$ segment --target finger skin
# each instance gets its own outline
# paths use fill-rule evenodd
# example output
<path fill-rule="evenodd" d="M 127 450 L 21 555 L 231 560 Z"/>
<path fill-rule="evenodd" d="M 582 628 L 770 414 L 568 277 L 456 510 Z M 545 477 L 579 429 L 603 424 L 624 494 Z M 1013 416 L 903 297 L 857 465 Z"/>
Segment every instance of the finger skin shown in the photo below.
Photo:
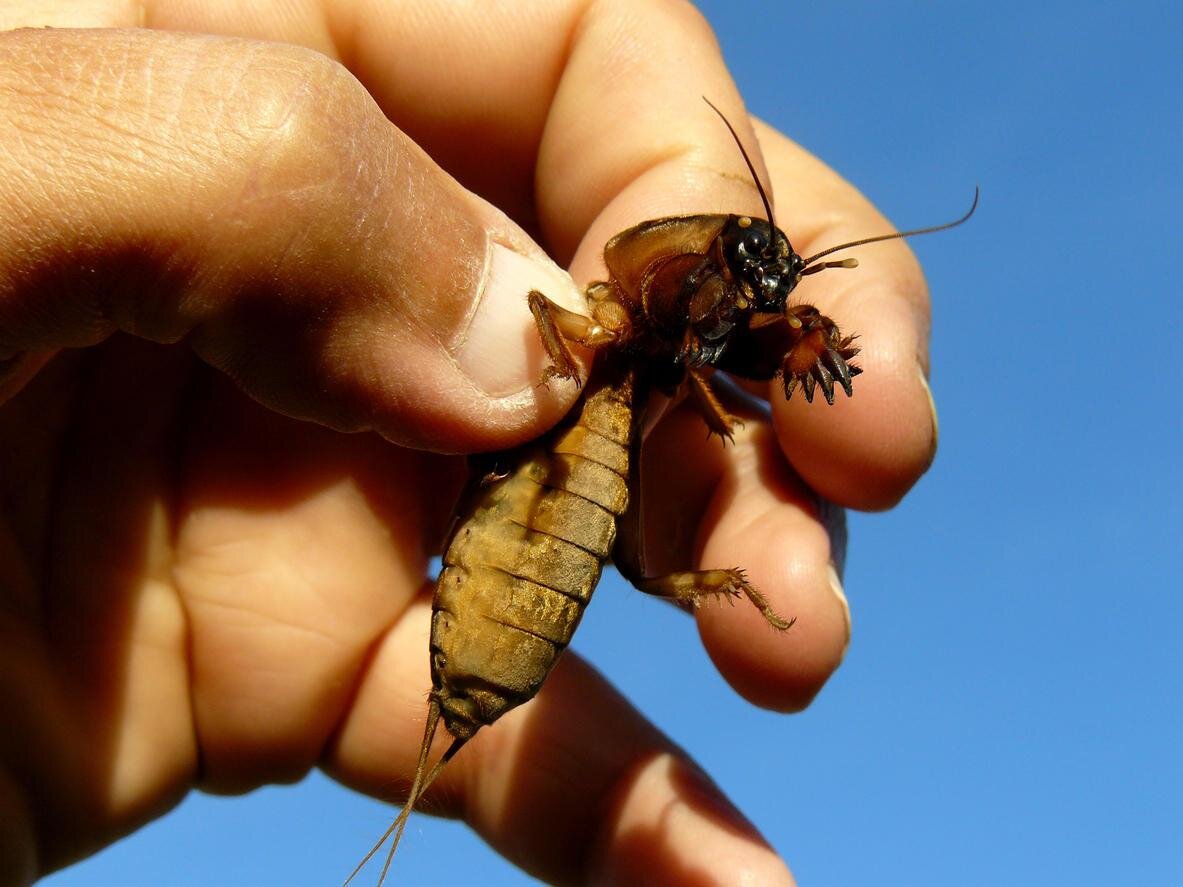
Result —
<path fill-rule="evenodd" d="M 799 301 L 812 301 L 836 318 L 846 332 L 860 334 L 862 374 L 856 380 L 854 398 L 809 405 L 799 396 L 786 404 L 778 381 L 767 391 L 777 435 L 775 439 L 762 430 L 763 418 L 753 413 L 731 448 L 705 437 L 700 420 L 682 409 L 662 422 L 647 441 L 643 466 L 651 573 L 688 568 L 741 567 L 782 616 L 799 620 L 786 636 L 775 635 L 751 606 L 705 606 L 697 612 L 704 643 L 716 665 L 737 691 L 758 705 L 795 711 L 807 705 L 841 661 L 850 638 L 850 612 L 837 572 L 841 558 L 824 526 L 825 511 L 812 489 L 834 502 L 863 509 L 889 508 L 915 483 L 931 462 L 936 442 L 935 417 L 923 370 L 927 365 L 928 302 L 922 275 L 907 245 L 897 241 L 863 248 L 861 268 L 808 277 L 795 294 Z M 788 207 L 779 219 L 803 255 L 867 235 L 891 231 L 890 226 L 855 190 L 810 155 L 764 125 L 757 124 L 773 181 Z M 778 445 L 793 467 L 780 464 Z"/>
<path fill-rule="evenodd" d="M 168 581 L 170 558 L 167 482 L 171 462 L 162 457 L 172 442 L 177 415 L 175 394 L 185 378 L 186 354 L 175 350 L 145 373 L 142 355 L 135 350 L 89 354 L 72 386 L 53 371 L 34 381 L 29 393 L 48 395 L 53 387 L 68 390 L 78 407 L 68 415 L 69 442 L 51 432 L 58 418 L 52 397 L 0 410 L 0 434 L 7 440 L 21 428 L 22 406 L 33 433 L 45 426 L 49 454 L 7 446 L 0 479 L 6 502 L 0 595 L 5 616 L 0 622 L 6 661 L 0 669 L 0 706 L 11 715 L 2 764 L 26 792 L 22 811 L 38 826 L 32 852 L 41 873 L 92 851 L 165 811 L 180 799 L 192 776 L 196 750 L 189 718 L 185 614 Z M 13 608 L 14 572 L 30 585 L 31 614 Z M 39 506 L 15 504 L 29 475 L 39 480 Z M 0 832 L 19 824 L 20 815 L 1 817 Z"/>
<path fill-rule="evenodd" d="M 663 421 L 648 439 L 644 464 L 647 516 L 653 572 L 685 567 L 742 567 L 779 614 L 799 621 L 784 637 L 771 631 L 752 606 L 703 606 L 697 615 L 705 646 L 721 672 L 746 699 L 767 707 L 794 711 L 807 705 L 842 659 L 850 637 L 850 613 L 836 569 L 843 552 L 833 550 L 814 490 L 834 502 L 864 509 L 891 507 L 930 465 L 936 442 L 935 416 L 922 369 L 927 365 L 928 303 L 922 275 L 908 247 L 897 240 L 862 249 L 860 268 L 808 277 L 795 294 L 798 301 L 812 301 L 860 339 L 864 372 L 855 381 L 855 397 L 810 405 L 799 396 L 786 404 L 778 381 L 767 390 L 777 437 L 768 435 L 758 414 L 746 414 L 749 423 L 728 449 L 704 435 L 699 419 L 682 409 Z M 757 126 L 773 182 L 787 207 L 780 218 L 798 250 L 806 255 L 837 243 L 891 230 L 889 224 L 845 182 L 801 149 L 762 124 Z M 776 449 L 782 449 L 792 468 L 781 465 Z"/>
<path fill-rule="evenodd" d="M 713 662 L 736 691 L 755 704 L 780 711 L 799 711 L 809 704 L 841 662 L 850 639 L 850 614 L 834 567 L 843 555 L 825 524 L 819 500 L 785 462 L 772 430 L 760 412 L 740 412 L 745 424 L 725 448 L 717 438 L 706 439 L 700 416 L 684 406 L 665 418 L 646 441 L 642 464 L 646 511 L 646 550 L 651 574 L 686 568 L 741 568 L 779 616 L 797 621 L 788 631 L 777 632 L 746 599 L 706 601 L 695 613 L 702 640 Z"/>
<path fill-rule="evenodd" d="M 415 0 L 323 2 L 318 15 L 295 16 L 287 4 L 272 2 L 269 14 L 237 19 L 209 13 L 210 4 L 165 0 L 147 5 L 150 26 L 295 42 L 343 59 L 390 119 L 464 185 L 500 207 L 542 241 L 564 266 L 579 249 L 573 270 L 581 283 L 602 272 L 598 254 L 609 237 L 642 220 L 678 213 L 756 210 L 762 206 L 730 137 L 701 99 L 704 94 L 721 108 L 747 139 L 757 165 L 762 163 L 742 113 L 742 104 L 707 20 L 686 0 L 522 0 L 502 9 L 458 3 L 422 3 Z"/>
<path fill-rule="evenodd" d="M 11 352 L 92 344 L 118 328 L 162 342 L 183 338 L 267 406 L 343 430 L 376 429 L 397 442 L 453 451 L 494 448 L 522 440 L 559 417 L 575 394 L 570 388 L 537 389 L 543 356 L 515 294 L 530 289 L 520 273 L 505 283 L 496 311 L 472 308 L 482 281 L 500 266 L 490 258 L 493 243 L 540 263 L 541 257 L 518 228 L 458 188 L 401 133 L 389 127 L 358 82 L 321 56 L 297 50 L 151 32 L 47 32 L 6 34 L 9 112 L 12 117 L 8 193 L 0 193 L 0 208 L 20 221 L 0 244 L 0 319 L 9 337 L 0 350 Z M 658 72 L 672 88 L 671 64 L 699 43 L 704 85 L 738 119 L 738 104 L 708 28 L 688 5 L 597 3 L 567 22 L 581 37 L 561 79 L 540 148 L 521 135 L 505 148 L 512 157 L 540 155 L 541 226 L 561 256 L 596 218 L 582 251 L 585 279 L 610 234 L 653 214 L 756 203 L 750 184 L 711 167 L 724 155 L 723 170 L 736 162 L 726 136 L 698 105 L 646 99 L 643 121 L 599 162 L 581 161 L 601 119 L 618 119 L 617 107 L 588 107 L 581 85 L 610 67 L 636 69 L 651 97 Z M 460 371 L 472 356 L 468 340 L 502 317 L 501 358 L 526 350 L 515 374 L 487 391 Z M 643 28 L 661 36 L 647 52 L 618 50 L 622 28 Z M 86 67 L 29 65 L 29 58 L 88 58 Z M 416 138 L 423 125 L 398 106 L 380 109 L 394 117 L 407 116 Z M 558 297 L 571 284 L 551 278 L 546 291 Z M 433 225 L 417 224 L 423 206 L 431 206 Z M 452 141 L 469 141 L 473 134 L 446 130 Z M 151 11 L 167 23 L 168 3 Z M 478 377 L 489 371 L 489 361 L 477 359 Z M 382 97 L 382 77 L 366 84 Z M 680 130 L 669 125 L 684 116 L 692 122 Z M 541 161 L 553 155 L 563 172 Z"/>
<path fill-rule="evenodd" d="M 468 451 L 518 443 L 560 417 L 576 392 L 536 387 L 544 352 L 521 334 L 530 316 L 523 297 L 531 285 L 544 286 L 561 298 L 578 298 L 573 285 L 506 217 L 458 186 L 384 116 L 355 78 L 324 56 L 294 47 L 145 31 L 21 31 L 0 35 L 0 215 L 0 354 L 93 345 L 118 330 L 160 342 L 184 341 L 271 409 L 343 430 L 376 429 L 392 440 L 438 450 Z M 500 376 L 488 353 L 521 356 Z"/>
<path fill-rule="evenodd" d="M 121 64 L 136 60 L 133 42 L 171 41 L 168 58 L 154 58 L 167 70 L 179 54 L 193 83 L 208 75 L 205 87 L 222 117 L 175 94 L 166 120 L 179 127 L 163 145 L 142 144 L 143 118 L 151 125 L 153 109 L 130 105 L 142 116 L 129 121 L 117 118 L 122 106 L 104 109 L 102 88 L 84 97 L 99 103 L 98 125 L 68 127 L 93 139 L 132 136 L 139 194 L 157 193 L 175 198 L 164 205 L 140 205 L 112 185 L 123 185 L 117 176 L 100 177 L 86 167 L 96 157 L 119 154 L 107 141 L 103 151 L 77 151 L 62 174 L 92 176 L 80 183 L 97 188 L 92 217 L 71 212 L 56 232 L 75 267 L 80 259 L 95 277 L 39 278 L 38 296 L 78 291 L 89 310 L 60 321 L 71 308 L 51 301 L 51 330 L 0 348 L 23 351 L 36 344 L 86 344 L 118 328 L 166 341 L 187 335 L 200 355 L 227 371 L 261 402 L 338 428 L 380 428 L 390 439 L 445 449 L 494 444 L 530 434 L 559 415 L 573 392 L 504 399 L 504 408 L 488 411 L 489 396 L 468 402 L 484 404 L 486 426 L 451 402 L 446 415 L 411 413 L 406 405 L 425 401 L 430 406 L 454 392 L 410 375 L 406 389 L 388 387 L 441 351 L 461 360 L 466 328 L 448 299 L 401 314 L 392 268 L 426 267 L 441 251 L 463 257 L 486 254 L 472 244 L 497 230 L 522 256 L 530 252 L 519 232 L 496 215 L 472 222 L 472 203 L 427 164 L 418 163 L 418 179 L 397 174 L 416 162 L 417 150 L 385 123 L 392 118 L 408 136 L 443 157 L 459 137 L 473 139 L 474 113 L 486 114 L 484 137 L 510 169 L 527 170 L 526 191 L 504 205 L 573 267 L 582 282 L 602 275 L 599 252 L 609 236 L 637 221 L 673 212 L 758 211 L 760 205 L 731 140 L 698 98 L 705 91 L 735 122 L 745 118 L 710 31 L 687 3 L 591 3 L 547 6 L 565 13 L 567 26 L 546 31 L 554 39 L 540 46 L 534 32 L 519 33 L 517 42 L 472 16 L 468 38 L 484 29 L 480 48 L 499 47 L 502 73 L 537 58 L 552 76 L 533 79 L 505 76 L 499 86 L 512 103 L 471 88 L 499 82 L 481 64 L 416 65 L 429 88 L 417 92 L 399 89 L 399 64 L 417 62 L 415 51 L 442 44 L 418 40 L 412 45 L 381 39 L 399 9 L 393 4 L 372 30 L 366 24 L 332 47 L 380 100 L 377 114 L 365 91 L 331 64 L 309 61 L 307 53 L 167 35 L 44 35 L 45 40 L 124 41 L 112 54 Z M 455 779 L 473 784 L 468 817 L 530 870 L 577 881 L 588 872 L 638 872 L 629 861 L 659 856 L 660 836 L 645 827 L 656 815 L 645 798 L 678 796 L 679 766 L 661 773 L 661 759 L 668 750 L 636 716 L 599 701 L 601 690 L 583 679 L 567 683 L 561 668 L 548 691 L 566 707 L 601 717 L 619 715 L 623 745 L 607 747 L 607 761 L 590 767 L 584 734 L 558 737 L 546 731 L 552 762 L 568 761 L 563 777 L 532 791 L 527 809 L 544 822 L 572 806 L 568 791 L 555 791 L 586 771 L 579 796 L 605 799 L 586 814 L 598 819 L 566 822 L 565 844 L 548 845 L 538 838 L 547 831 L 504 819 L 505 770 L 500 770 L 494 730 L 471 746 L 470 766 L 458 759 Z M 376 674 L 413 696 L 415 717 L 422 718 L 425 619 L 395 621 L 395 632 L 383 635 L 372 611 L 360 625 L 350 618 L 340 656 L 323 670 L 292 667 L 297 688 L 278 702 L 277 730 L 256 742 L 241 726 L 251 714 L 250 700 L 201 705 L 201 742 L 213 752 L 205 775 L 212 787 L 229 789 L 245 786 L 252 778 L 289 777 L 315 754 L 326 723 L 315 717 L 307 734 L 298 715 L 327 687 L 349 686 L 350 667 L 362 685 Z M 341 772 L 354 767 L 352 781 L 386 788 L 394 771 L 409 775 L 421 724 L 381 697 L 351 740 L 366 767 L 342 759 Z M 199 619 L 202 696 L 234 694 L 233 677 L 241 665 L 215 652 L 241 648 L 240 641 L 220 645 L 214 633 L 223 602 L 213 599 Z M 196 29 L 289 40 L 318 48 L 330 46 L 324 32 L 287 14 L 269 29 L 263 15 L 231 24 L 212 16 Z M 34 215 L 23 204 L 37 189 L 9 192 L 2 207 L 26 224 L 31 217 L 52 219 L 55 205 L 68 206 L 79 180 L 47 181 L 58 188 Z M 493 194 L 496 169 L 485 157 L 465 162 L 456 148 L 444 163 L 465 185 Z M 419 672 L 383 669 L 364 656 L 365 638 L 380 636 L 418 662 Z M 395 225 L 389 215 L 410 195 L 410 203 L 438 210 L 449 237 L 441 241 L 435 228 Z M 742 852 L 759 883 L 784 882 L 785 869 L 755 837 L 743 836 L 755 850 Z M 178 26 L 182 12 L 200 20 L 210 4 L 160 4 L 146 6 L 148 23 Z M 266 643 L 292 629 L 281 606 L 243 635 Z M 226 84 L 257 83 L 237 50 L 282 82 L 270 91 L 239 93 Z M 283 537 L 309 514 L 267 514 L 254 528 Z M 706 830 L 687 830 L 709 858 L 725 858 L 706 838 L 730 830 L 705 815 Z M 470 297 L 478 277 L 468 261 L 442 278 Z M 119 295 L 152 291 L 160 302 L 115 299 L 86 280 L 119 280 Z M 258 655 L 269 672 L 300 650 L 298 644 L 276 644 Z M 504 338 L 516 347 L 538 348 L 526 315 Z M 305 552 L 324 570 L 314 547 L 279 544 L 272 569 Z M 23 248 L 39 238 L 19 227 L 0 256 L 32 255 Z M 115 219 L 129 228 L 112 258 L 109 226 L 98 242 L 87 236 Z M 0 268 L 0 280 L 28 281 L 53 265 Z M 194 529 L 219 513 L 195 494 Z M 375 756 L 393 734 L 406 757 Z M 480 95 L 454 117 L 447 112 L 458 95 Z M 664 855 L 665 864 L 694 858 L 695 846 Z M 357 498 L 343 497 L 363 528 L 368 525 Z M 20 328 L 39 330 L 26 300 Z M 134 66 L 118 69 L 135 99 Z M 332 587 L 321 579 L 310 582 L 310 598 Z M 58 342 L 53 336 L 61 328 L 74 330 L 78 338 Z M 522 82 L 529 81 L 531 100 L 516 105 Z M 509 716 L 503 738 L 514 736 L 511 718 L 528 719 L 529 711 Z M 541 781 L 550 779 L 547 768 L 522 768 Z M 54 131 L 22 133 L 33 143 Z M 49 238 L 46 258 L 64 248 Z M 227 675 L 216 675 L 215 660 L 227 662 Z M 360 539 L 380 540 L 380 532 L 358 532 Z M 97 115 L 85 102 L 63 102 Z M 263 680 L 250 691 L 262 695 L 269 689 Z M 480 742 L 493 742 L 494 753 L 480 752 Z M 64 54 L 25 50 L 52 60 Z M 389 609 L 377 609 L 377 621 L 392 617 Z M 208 56 L 233 45 L 226 59 Z M 480 51 L 455 57 L 485 60 Z M 619 87 L 607 96 L 604 77 Z M 647 831 L 646 841 L 623 839 Z M 367 596 L 381 594 L 369 580 Z"/>
<path fill-rule="evenodd" d="M 39 873 L 58 868 L 164 813 L 195 784 L 212 791 L 244 791 L 269 781 L 297 779 L 315 764 L 352 700 L 353 683 L 373 644 L 417 592 L 445 516 L 438 513 L 462 480 L 463 462 L 390 446 L 373 435 L 343 435 L 277 415 L 247 399 L 184 352 L 118 335 L 74 360 L 58 361 L 0 412 L 0 441 L 7 456 L 0 468 L 0 494 L 11 507 L 0 522 L 0 701 L 12 728 L 0 745 L 0 791 L 11 778 L 18 788 L 0 820 L 0 843 L 22 844 L 21 829 L 38 831 L 27 852 Z M 65 423 L 67 435 L 34 436 L 51 418 L 54 391 L 64 391 L 80 406 Z M 28 477 L 40 478 L 40 496 L 33 503 Z M 62 379 L 63 365 L 81 379 Z"/>
<path fill-rule="evenodd" d="M 506 60 L 560 70 L 550 47 L 534 45 L 524 57 L 510 40 L 476 75 L 492 88 L 506 91 L 525 82 L 559 84 L 555 107 L 547 114 L 545 89 L 512 106 L 530 115 L 530 126 L 518 119 L 478 121 L 516 167 L 530 167 L 533 139 L 546 128 L 538 155 L 543 225 L 560 254 L 572 250 L 588 220 L 602 214 L 577 257 L 575 271 L 581 279 L 598 276 L 598 250 L 608 236 L 640 219 L 673 212 L 759 209 L 726 135 L 693 96 L 671 105 L 668 96 L 682 93 L 678 64 L 686 46 L 705 45 L 702 84 L 735 120 L 734 94 L 705 27 L 690 8 L 653 12 L 660 4 L 638 4 L 636 11 L 624 13 L 612 3 L 599 3 L 559 21 L 561 4 L 532 6 L 521 27 L 580 28 L 582 54 L 575 53 L 560 77 L 510 77 Z M 841 301 L 840 323 L 863 336 L 863 365 L 876 370 L 858 381 L 861 387 L 874 386 L 874 408 L 839 404 L 823 419 L 799 404 L 776 408 L 778 417 L 792 415 L 804 434 L 783 433 L 792 460 L 811 483 L 836 501 L 862 508 L 885 508 L 896 501 L 932 461 L 935 434 L 926 386 L 912 368 L 926 365 L 927 312 L 922 280 L 905 246 L 885 243 L 874 247 L 875 264 L 864 254 L 857 293 L 845 298 L 826 275 L 803 284 L 800 295 L 827 307 Z M 495 196 L 493 182 L 517 181 L 514 176 L 476 177 L 491 164 L 449 158 L 444 147 L 467 142 L 476 110 L 428 120 L 393 97 L 397 74 L 435 72 L 421 87 L 401 94 L 429 97 L 422 106 L 465 95 L 473 68 L 454 65 L 456 83 L 413 54 L 396 54 L 402 67 L 392 67 L 390 47 L 405 38 L 394 5 L 353 33 L 356 43 L 331 46 L 318 27 L 287 15 L 279 26 L 263 15 L 230 29 L 200 6 L 160 3 L 148 7 L 153 25 L 227 31 L 274 39 L 285 37 L 349 57 L 388 114 L 407 121 L 407 129 L 466 182 Z M 775 161 L 770 166 L 774 188 L 788 197 L 780 217 L 800 250 L 878 231 L 881 218 L 831 171 L 763 126 L 761 132 Z M 288 403 L 287 412 L 309 415 L 342 428 L 383 422 L 347 410 Z M 588 77 L 643 78 L 652 88 L 634 93 L 584 95 L 577 85 Z M 479 30 L 472 17 L 450 16 L 446 4 L 433 9 L 426 23 L 462 42 Z M 630 51 L 628 41 L 611 39 L 632 26 L 663 39 Z M 352 4 L 333 4 L 333 13 L 349 20 L 368 11 Z M 561 407 L 544 403 L 523 425 L 556 416 Z M 606 128 L 605 121 L 619 121 L 623 109 L 632 109 L 629 127 Z M 307 388 L 301 374 L 291 374 L 277 384 Z M 465 437 L 463 428 L 437 428 L 434 436 Z M 341 347 L 334 357 L 366 350 L 357 341 Z M 382 398 L 362 382 L 358 399 Z M 521 206 L 512 209 L 523 218 L 531 213 Z M 647 28 L 646 14 L 661 19 Z M 459 128 L 469 126 L 466 138 L 457 138 Z M 414 47 L 442 45 L 425 39 Z M 288 395 L 263 398 L 274 404 Z M 312 121 L 305 130 L 326 129 Z"/>
<path fill-rule="evenodd" d="M 191 660 L 190 690 L 194 732 L 202 752 L 201 788 L 222 793 L 247 791 L 267 782 L 299 779 L 315 761 L 352 701 L 352 686 L 368 652 L 418 591 L 427 568 L 430 502 L 453 499 L 464 467 L 458 459 L 448 472 L 432 454 L 390 447 L 374 435 L 343 435 L 281 417 L 235 394 L 227 383 L 215 380 L 191 402 L 191 432 L 178 498 L 175 583 L 188 617 Z"/>
<path fill-rule="evenodd" d="M 783 862 L 705 776 L 577 655 L 567 653 L 537 697 L 479 733 L 447 767 L 421 805 L 423 812 L 462 816 L 502 854 L 544 882 L 559 884 L 635 884 L 640 872 L 649 883 L 681 883 L 690 870 L 709 883 L 792 884 Z M 376 651 L 372 666 L 358 690 L 357 701 L 326 761 L 332 775 L 369 793 L 388 794 L 391 772 L 412 773 L 426 708 L 421 687 L 429 685 L 426 657 L 418 654 L 426 646 L 430 608 L 426 594 Z M 438 736 L 436 756 L 448 740 Z"/>

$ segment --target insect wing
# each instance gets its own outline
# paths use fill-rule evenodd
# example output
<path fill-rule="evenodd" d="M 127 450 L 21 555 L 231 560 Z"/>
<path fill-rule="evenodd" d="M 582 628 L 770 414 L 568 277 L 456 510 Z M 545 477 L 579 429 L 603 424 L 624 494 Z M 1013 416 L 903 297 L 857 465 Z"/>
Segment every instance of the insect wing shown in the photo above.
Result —
<path fill-rule="evenodd" d="M 714 214 L 659 219 L 642 223 L 615 236 L 605 245 L 604 258 L 611 278 L 634 304 L 639 295 L 647 272 L 655 262 L 686 254 L 702 255 L 707 253 L 727 222 L 729 215 Z"/>

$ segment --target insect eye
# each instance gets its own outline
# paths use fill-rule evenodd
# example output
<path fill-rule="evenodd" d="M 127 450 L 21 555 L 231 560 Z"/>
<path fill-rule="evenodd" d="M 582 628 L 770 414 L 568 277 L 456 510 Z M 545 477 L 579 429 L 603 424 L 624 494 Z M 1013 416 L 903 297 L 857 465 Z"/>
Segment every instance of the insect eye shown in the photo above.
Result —
<path fill-rule="evenodd" d="M 740 219 L 735 221 L 723 234 L 724 247 L 732 274 L 748 283 L 754 297 L 754 307 L 761 311 L 776 311 L 782 308 L 796 281 L 792 264 L 793 253 L 787 239 L 779 232 L 774 232 L 766 221 Z"/>

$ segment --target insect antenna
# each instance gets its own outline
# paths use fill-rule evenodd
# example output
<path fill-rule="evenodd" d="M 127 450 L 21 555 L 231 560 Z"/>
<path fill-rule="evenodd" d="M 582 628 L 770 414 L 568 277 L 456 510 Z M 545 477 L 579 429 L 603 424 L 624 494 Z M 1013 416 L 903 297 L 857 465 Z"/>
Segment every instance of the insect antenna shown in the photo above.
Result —
<path fill-rule="evenodd" d="M 975 195 L 970 209 L 961 217 L 956 220 L 940 225 L 881 235 L 861 239 L 831 247 L 804 260 L 805 269 L 801 271 L 802 275 L 812 274 L 833 267 L 853 268 L 858 266 L 858 259 L 851 258 L 814 265 L 818 260 L 838 251 L 867 244 L 889 240 L 905 238 L 944 231 L 961 225 L 973 215 L 978 205 L 980 194 L 980 188 L 975 186 Z"/>
<path fill-rule="evenodd" d="M 455 739 L 440 759 L 425 776 L 427 756 L 440 718 L 440 704 L 433 697 L 429 704 L 427 720 L 414 780 L 402 811 L 361 860 L 343 883 L 342 887 L 347 887 L 389 838 L 394 835 L 376 886 L 381 887 L 391 866 L 394 855 L 410 815 L 419 799 L 428 789 L 446 765 L 467 741 L 467 739 Z"/>
<path fill-rule="evenodd" d="M 772 208 L 766 192 L 762 184 L 754 166 L 735 129 L 719 108 L 714 105 L 706 96 L 701 96 L 708 105 L 721 119 L 729 131 L 739 149 L 756 187 L 764 207 L 769 225 L 773 233 L 769 248 L 770 253 L 775 252 L 776 242 L 779 232 L 775 225 Z"/>

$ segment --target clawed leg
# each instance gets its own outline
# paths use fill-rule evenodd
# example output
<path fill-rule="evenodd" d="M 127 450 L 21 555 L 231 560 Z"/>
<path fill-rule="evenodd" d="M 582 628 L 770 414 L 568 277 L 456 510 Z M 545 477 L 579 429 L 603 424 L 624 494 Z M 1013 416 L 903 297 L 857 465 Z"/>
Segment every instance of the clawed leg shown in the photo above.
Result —
<path fill-rule="evenodd" d="M 796 620 L 785 620 L 773 611 L 762 594 L 749 583 L 742 569 L 734 568 L 671 573 L 665 576 L 648 579 L 629 579 L 640 591 L 671 600 L 688 609 L 697 609 L 707 597 L 722 595 L 731 598 L 745 596 L 762 614 L 771 625 L 779 630 L 788 630 Z"/>
<path fill-rule="evenodd" d="M 642 516 L 643 510 L 639 458 L 634 458 L 631 474 L 628 507 L 618 520 L 618 535 L 613 551 L 613 560 L 622 576 L 640 591 L 671 600 L 688 609 L 697 609 L 706 598 L 721 595 L 730 599 L 745 595 L 773 627 L 786 631 L 796 621 L 783 619 L 773 611 L 762 594 L 749 583 L 742 569 L 723 569 L 677 572 L 658 577 L 646 577 Z M 634 445 L 634 457 L 639 457 L 639 446 Z"/>
<path fill-rule="evenodd" d="M 816 387 L 820 386 L 828 404 L 834 404 L 834 386 L 836 381 L 849 398 L 853 394 L 851 379 L 863 370 L 850 362 L 861 350 L 854 343 L 856 336 L 842 336 L 836 324 L 810 305 L 792 307 L 787 317 L 794 332 L 795 341 L 786 354 L 782 370 L 785 397 L 789 400 L 800 383 L 807 401 L 812 402 Z"/>
<path fill-rule="evenodd" d="M 725 444 L 733 439 L 735 427 L 743 427 L 743 422 L 726 411 L 711 386 L 709 380 L 700 370 L 690 369 L 687 375 L 687 382 L 693 405 L 708 427 L 708 434 L 718 434 Z"/>
<path fill-rule="evenodd" d="M 567 341 L 573 341 L 590 348 L 597 348 L 616 340 L 616 334 L 603 328 L 590 318 L 563 308 L 538 291 L 534 290 L 528 294 L 529 306 L 535 320 L 544 347 L 552 363 L 544 371 L 540 384 L 546 385 L 552 378 L 567 379 L 580 384 L 578 367 Z"/>

